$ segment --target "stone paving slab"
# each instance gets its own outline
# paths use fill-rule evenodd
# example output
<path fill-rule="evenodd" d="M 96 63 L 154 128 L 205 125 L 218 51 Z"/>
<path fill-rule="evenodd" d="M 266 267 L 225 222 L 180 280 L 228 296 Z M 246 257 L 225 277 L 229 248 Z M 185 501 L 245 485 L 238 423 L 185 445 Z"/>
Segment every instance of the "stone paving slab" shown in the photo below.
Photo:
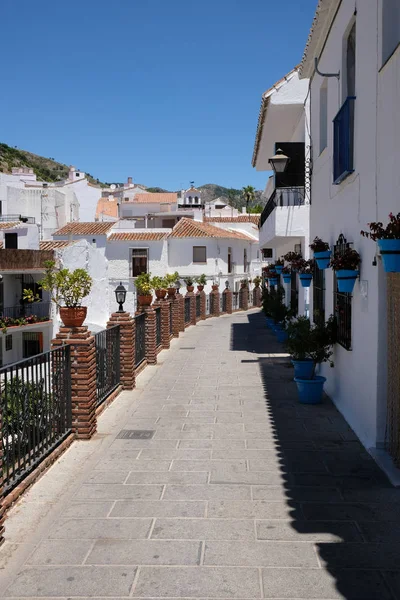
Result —
<path fill-rule="evenodd" d="M 106 598 L 236 600 L 264 599 L 284 600 L 400 600 L 400 491 L 391 486 L 334 406 L 326 398 L 320 406 L 300 406 L 290 364 L 258 311 L 210 320 L 190 328 L 171 344 L 171 351 L 159 353 L 159 366 L 147 367 L 138 377 L 136 391 L 124 392 L 99 418 L 99 435 L 85 444 L 76 443 L 7 515 L 6 543 L 0 551 L 0 598 L 99 600 Z M 122 429 L 152 429 L 156 434 L 149 440 L 116 439 Z M 73 480 L 66 484 L 65 476 L 69 468 Z"/>

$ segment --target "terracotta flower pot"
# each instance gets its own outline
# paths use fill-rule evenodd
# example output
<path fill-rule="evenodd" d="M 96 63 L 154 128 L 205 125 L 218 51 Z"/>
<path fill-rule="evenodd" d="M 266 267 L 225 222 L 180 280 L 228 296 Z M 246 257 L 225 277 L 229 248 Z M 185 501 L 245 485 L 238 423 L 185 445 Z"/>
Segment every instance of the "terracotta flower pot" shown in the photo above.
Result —
<path fill-rule="evenodd" d="M 191 286 L 187 286 L 187 290 L 188 292 L 192 292 L 194 291 L 194 287 L 193 285 Z"/>
<path fill-rule="evenodd" d="M 85 320 L 87 313 L 87 307 L 78 307 L 74 308 L 60 307 L 60 317 L 65 327 L 78 327 L 82 326 L 82 325 Z"/>
<path fill-rule="evenodd" d="M 204 285 L 199 285 L 198 284 L 197 289 L 199 292 L 203 291 L 204 287 Z"/>
<path fill-rule="evenodd" d="M 151 305 L 153 297 L 151 296 L 153 295 L 138 295 L 138 302 L 140 306 L 147 306 Z"/>
<path fill-rule="evenodd" d="M 212 289 L 213 291 L 217 291 L 219 288 L 219 286 L 217 285 L 212 285 Z"/>
<path fill-rule="evenodd" d="M 158 289 L 160 290 L 155 290 L 155 293 L 158 300 L 163 299 L 164 299 L 167 293 L 167 290 L 165 289 Z"/>
<path fill-rule="evenodd" d="M 243 289 L 247 287 L 247 284 L 243 284 L 242 282 L 241 287 L 241 289 Z"/>
<path fill-rule="evenodd" d="M 170 287 L 166 290 L 168 291 L 168 295 L 171 297 L 175 296 L 176 290 L 176 288 L 174 287 Z"/>

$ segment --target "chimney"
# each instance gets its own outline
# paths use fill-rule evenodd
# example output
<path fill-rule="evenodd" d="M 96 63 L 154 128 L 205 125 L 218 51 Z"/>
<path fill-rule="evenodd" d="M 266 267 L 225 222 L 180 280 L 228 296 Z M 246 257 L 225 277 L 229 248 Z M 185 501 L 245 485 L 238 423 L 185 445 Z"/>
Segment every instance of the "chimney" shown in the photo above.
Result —
<path fill-rule="evenodd" d="M 245 206 L 243 206 L 242 209 L 242 214 L 247 214 L 247 210 Z"/>
<path fill-rule="evenodd" d="M 128 177 L 127 179 L 127 183 L 130 185 L 132 185 L 132 177 Z"/>

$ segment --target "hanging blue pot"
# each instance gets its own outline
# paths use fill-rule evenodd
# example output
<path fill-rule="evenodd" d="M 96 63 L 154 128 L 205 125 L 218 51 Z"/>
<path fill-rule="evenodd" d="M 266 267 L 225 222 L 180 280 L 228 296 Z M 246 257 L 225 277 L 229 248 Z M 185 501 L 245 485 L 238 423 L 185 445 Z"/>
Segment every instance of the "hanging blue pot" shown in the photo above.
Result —
<path fill-rule="evenodd" d="M 355 283 L 359 273 L 358 270 L 348 270 L 342 269 L 336 271 L 337 284 L 339 292 L 343 292 L 352 293 Z"/>
<path fill-rule="evenodd" d="M 276 335 L 278 342 L 279 342 L 283 343 L 287 341 L 288 337 L 288 333 L 284 330 L 276 330 Z"/>
<path fill-rule="evenodd" d="M 293 360 L 291 361 L 294 368 L 294 374 L 295 378 L 302 379 L 309 379 L 312 377 L 314 369 L 314 361 L 311 359 L 307 359 L 303 360 Z"/>
<path fill-rule="evenodd" d="M 271 329 L 272 329 L 274 325 L 274 323 L 275 323 L 273 318 L 269 317 L 266 318 L 267 326 Z"/>
<path fill-rule="evenodd" d="M 400 272 L 400 239 L 381 239 L 377 241 L 378 245 L 382 258 L 383 267 L 385 272 Z"/>
<path fill-rule="evenodd" d="M 312 274 L 306 273 L 302 273 L 304 274 L 299 274 L 299 277 L 302 287 L 306 288 L 311 286 L 310 285 L 312 280 Z"/>
<path fill-rule="evenodd" d="M 274 324 L 272 328 L 274 332 L 281 331 L 283 329 L 283 325 L 280 323 L 274 323 Z"/>
<path fill-rule="evenodd" d="M 283 265 L 282 265 L 276 265 L 275 268 L 276 273 L 280 275 L 280 273 L 281 275 L 284 267 Z"/>
<path fill-rule="evenodd" d="M 278 278 L 276 277 L 268 277 L 269 286 L 270 285 L 277 285 L 278 283 Z"/>
<path fill-rule="evenodd" d="M 314 252 L 314 257 L 317 263 L 319 269 L 322 270 L 327 269 L 329 265 L 331 254 L 331 250 L 326 250 L 328 251 L 318 252 Z"/>
<path fill-rule="evenodd" d="M 290 283 L 291 281 L 291 274 L 283 274 L 283 277 L 284 283 Z"/>
<path fill-rule="evenodd" d="M 294 379 L 297 385 L 298 390 L 299 402 L 303 404 L 319 404 L 322 400 L 323 388 L 326 378 L 321 376 L 318 376 L 313 379 L 308 380 L 297 378 Z"/>

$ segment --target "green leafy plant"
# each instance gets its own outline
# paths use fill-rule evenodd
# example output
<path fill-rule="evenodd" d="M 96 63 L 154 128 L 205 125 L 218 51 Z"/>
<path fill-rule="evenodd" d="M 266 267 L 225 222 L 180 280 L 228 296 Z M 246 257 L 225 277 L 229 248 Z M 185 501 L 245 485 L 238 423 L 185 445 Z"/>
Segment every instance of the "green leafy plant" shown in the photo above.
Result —
<path fill-rule="evenodd" d="M 317 364 L 328 362 L 332 368 L 335 365 L 331 359 L 333 352 L 333 345 L 335 341 L 335 320 L 332 314 L 326 322 L 322 321 L 312 324 L 307 317 L 301 316 L 287 325 L 288 340 L 285 345 L 294 360 L 304 360 L 308 359 L 313 360 L 314 366 L 311 379 L 315 379 L 315 369 Z"/>
<path fill-rule="evenodd" d="M 135 278 L 135 284 L 137 291 L 138 295 L 145 296 L 151 295 L 154 289 L 152 283 L 151 273 L 143 273 Z"/>
<path fill-rule="evenodd" d="M 310 249 L 314 252 L 324 252 L 329 250 L 330 248 L 328 243 L 323 241 L 319 237 L 315 237 L 312 243 L 312 244 L 309 245 Z"/>
<path fill-rule="evenodd" d="M 257 277 L 254 277 L 253 282 L 256 287 L 257 287 L 261 284 L 262 280 L 263 279 L 259 276 L 255 276 Z"/>
<path fill-rule="evenodd" d="M 355 250 L 350 248 L 346 248 L 343 254 L 336 252 L 334 256 L 330 259 L 330 267 L 334 270 L 357 270 L 361 260 L 359 253 Z"/>
<path fill-rule="evenodd" d="M 167 282 L 165 277 L 157 276 L 153 276 L 150 281 L 151 285 L 154 290 L 161 290 L 165 289 L 169 287 L 168 282 Z"/>
<path fill-rule="evenodd" d="M 189 286 L 193 286 L 194 282 L 194 277 L 190 276 L 187 276 L 183 278 L 184 282 L 187 287 Z"/>
<path fill-rule="evenodd" d="M 84 269 L 76 269 L 72 271 L 65 269 L 56 270 L 54 261 L 46 261 L 45 266 L 46 268 L 44 277 L 37 283 L 41 288 L 49 292 L 52 300 L 57 306 L 62 307 L 73 308 L 80 307 L 84 298 L 89 294 L 92 286 L 92 279 Z M 34 301 L 32 290 L 24 290 L 23 296 L 24 300 Z"/>
<path fill-rule="evenodd" d="M 202 274 L 196 278 L 196 283 L 199 285 L 206 285 L 207 281 L 207 276 L 204 274 Z"/>
<path fill-rule="evenodd" d="M 264 313 L 271 318 L 277 323 L 285 324 L 293 315 L 293 311 L 284 304 L 285 291 L 282 286 L 277 286 L 277 289 L 268 289 L 264 291 L 262 303 Z"/>
<path fill-rule="evenodd" d="M 179 281 L 180 277 L 179 273 L 177 271 L 171 274 L 166 274 L 165 276 L 165 280 L 168 288 L 169 287 L 174 287 L 177 282 Z"/>
<path fill-rule="evenodd" d="M 249 283 L 249 280 L 246 278 L 244 278 L 240 280 L 241 285 L 243 285 L 247 287 L 248 287 Z"/>

